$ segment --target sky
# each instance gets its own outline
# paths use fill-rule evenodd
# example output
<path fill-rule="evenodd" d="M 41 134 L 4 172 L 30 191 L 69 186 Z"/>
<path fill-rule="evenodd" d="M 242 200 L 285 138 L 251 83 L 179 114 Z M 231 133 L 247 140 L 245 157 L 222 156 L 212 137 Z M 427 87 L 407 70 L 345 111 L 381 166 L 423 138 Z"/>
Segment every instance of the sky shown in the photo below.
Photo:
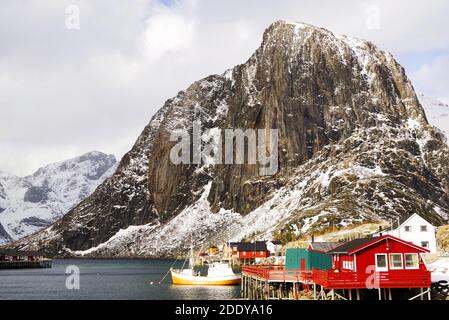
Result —
<path fill-rule="evenodd" d="M 228 0 L 224 1 L 208 0 L 58 0 L 0 0 L 0 171 L 23 176 L 33 172 L 43 165 L 63 160 L 96 150 L 120 157 L 131 148 L 140 133 L 163 103 L 193 82 L 211 74 L 220 74 L 238 64 L 245 62 L 260 44 L 263 32 L 272 22 L 280 19 L 308 23 L 329 29 L 333 32 L 370 40 L 384 50 L 391 52 L 404 67 L 418 92 L 449 103 L 449 38 L 447 34 L 447 14 L 449 10 L 449 0 L 416 1 L 396 0 L 339 0 L 308 1 L 304 0 Z"/>

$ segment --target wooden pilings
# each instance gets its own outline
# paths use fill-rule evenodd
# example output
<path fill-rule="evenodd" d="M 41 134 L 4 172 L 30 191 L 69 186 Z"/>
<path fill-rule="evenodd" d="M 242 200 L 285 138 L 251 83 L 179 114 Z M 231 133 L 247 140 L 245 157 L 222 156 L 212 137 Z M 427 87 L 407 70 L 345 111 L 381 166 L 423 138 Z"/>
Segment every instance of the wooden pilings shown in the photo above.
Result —
<path fill-rule="evenodd" d="M 412 298 L 402 291 L 397 291 L 404 289 L 380 288 L 372 290 L 360 288 L 334 289 L 326 288 L 319 284 L 308 281 L 287 281 L 268 279 L 254 274 L 242 273 L 241 292 L 242 299 L 257 300 L 303 300 L 351 300 L 374 299 L 384 300 L 403 299 L 431 299 L 431 293 L 430 288 L 420 289 L 411 289 L 410 293 L 419 290 L 420 292 L 412 297 Z"/>
<path fill-rule="evenodd" d="M 256 300 L 271 300 L 275 299 L 284 300 L 295 300 L 299 299 L 301 295 L 301 291 L 302 283 L 298 282 L 272 282 L 267 279 L 260 278 L 243 274 L 241 284 L 241 297 L 245 299 Z"/>

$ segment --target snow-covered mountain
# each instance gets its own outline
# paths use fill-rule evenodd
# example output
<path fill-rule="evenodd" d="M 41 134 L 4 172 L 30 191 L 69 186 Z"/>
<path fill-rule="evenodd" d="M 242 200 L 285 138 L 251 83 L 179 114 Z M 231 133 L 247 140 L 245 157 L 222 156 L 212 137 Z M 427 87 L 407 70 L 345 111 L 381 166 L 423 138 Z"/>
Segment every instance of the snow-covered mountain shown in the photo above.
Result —
<path fill-rule="evenodd" d="M 418 96 L 422 105 L 425 110 L 429 123 L 433 125 L 442 130 L 447 139 L 448 144 L 449 142 L 449 106 L 441 101 L 428 97 L 422 94 Z"/>
<path fill-rule="evenodd" d="M 150 257 L 173 256 L 188 250 L 191 238 L 198 247 L 213 242 L 250 238 L 265 239 L 272 237 L 285 240 L 358 223 L 387 220 L 418 212 L 437 225 L 447 223 L 449 216 L 449 149 L 442 137 L 429 123 L 412 85 L 405 72 L 392 55 L 381 50 L 370 42 L 333 34 L 328 30 L 305 24 L 279 21 L 272 24 L 264 33 L 261 45 L 247 61 L 220 75 L 212 75 L 196 82 L 165 103 L 141 133 L 132 149 L 123 158 L 113 176 L 98 187 L 93 194 L 48 228 L 15 244 L 16 248 L 45 250 L 52 254 L 115 257 L 146 256 Z M 270 176 L 259 176 L 259 165 L 243 164 L 175 164 L 169 159 L 174 142 L 169 140 L 173 131 L 191 132 L 194 120 L 201 120 L 204 144 L 217 140 L 221 129 L 279 129 L 278 173 Z"/>
<path fill-rule="evenodd" d="M 0 243 L 18 239 L 46 227 L 61 217 L 76 205 L 87 197 L 107 178 L 111 176 L 116 168 L 116 160 L 114 156 L 98 152 L 91 152 L 81 156 L 65 161 L 48 165 L 37 170 L 34 174 L 24 177 L 20 177 L 0 172 Z"/>

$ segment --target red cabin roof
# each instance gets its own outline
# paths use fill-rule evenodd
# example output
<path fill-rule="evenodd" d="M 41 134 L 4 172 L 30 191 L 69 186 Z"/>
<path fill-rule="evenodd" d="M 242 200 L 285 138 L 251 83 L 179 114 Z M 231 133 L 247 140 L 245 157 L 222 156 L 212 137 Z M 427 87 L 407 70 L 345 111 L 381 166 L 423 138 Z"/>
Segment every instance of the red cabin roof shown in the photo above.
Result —
<path fill-rule="evenodd" d="M 425 253 L 431 252 L 429 250 L 391 235 L 384 235 L 384 236 L 372 238 L 362 238 L 353 240 L 345 243 L 327 252 L 330 254 L 342 254 L 351 255 L 374 245 L 382 241 L 390 239 L 390 240 L 398 242 L 422 252 Z"/>

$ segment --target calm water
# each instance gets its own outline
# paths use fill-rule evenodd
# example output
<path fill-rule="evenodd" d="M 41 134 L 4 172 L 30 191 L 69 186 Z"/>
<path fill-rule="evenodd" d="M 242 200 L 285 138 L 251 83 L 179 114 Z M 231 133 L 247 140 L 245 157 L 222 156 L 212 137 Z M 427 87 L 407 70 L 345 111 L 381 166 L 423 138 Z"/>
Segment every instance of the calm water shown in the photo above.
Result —
<path fill-rule="evenodd" d="M 150 299 L 231 299 L 239 296 L 240 286 L 199 287 L 191 286 L 173 286 L 169 274 L 161 285 L 157 284 L 169 269 L 174 260 L 53 260 L 53 268 L 44 269 L 0 270 L 0 300 L 11 299 L 103 299 L 107 300 L 116 299 L 137 299 L 141 300 Z M 67 290 L 66 285 L 66 280 L 69 275 L 65 273 L 68 265 L 74 265 L 80 268 L 80 290 Z M 183 262 L 179 262 L 176 266 L 180 266 Z"/>

